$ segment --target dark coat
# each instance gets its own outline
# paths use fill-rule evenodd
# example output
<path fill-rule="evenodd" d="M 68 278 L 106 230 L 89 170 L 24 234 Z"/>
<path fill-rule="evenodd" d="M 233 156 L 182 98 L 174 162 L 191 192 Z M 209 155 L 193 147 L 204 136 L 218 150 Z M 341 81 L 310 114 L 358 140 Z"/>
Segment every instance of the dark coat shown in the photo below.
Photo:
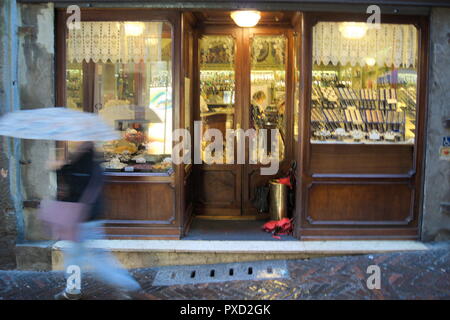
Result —
<path fill-rule="evenodd" d="M 250 110 L 250 126 L 251 128 L 260 129 L 264 127 L 265 123 L 267 120 L 264 114 L 263 114 L 258 106 L 254 104 L 252 104 Z"/>
<path fill-rule="evenodd" d="M 92 148 L 89 149 L 78 155 L 74 159 L 57 171 L 58 179 L 58 200 L 70 202 L 79 202 L 90 181 L 92 176 L 94 176 L 93 184 L 90 186 L 99 191 L 94 198 L 90 197 L 88 202 L 92 205 L 91 210 L 88 216 L 88 220 L 94 220 L 100 218 L 103 210 L 103 186 L 104 182 L 103 175 L 103 171 L 100 165 L 95 159 L 95 150 Z"/>

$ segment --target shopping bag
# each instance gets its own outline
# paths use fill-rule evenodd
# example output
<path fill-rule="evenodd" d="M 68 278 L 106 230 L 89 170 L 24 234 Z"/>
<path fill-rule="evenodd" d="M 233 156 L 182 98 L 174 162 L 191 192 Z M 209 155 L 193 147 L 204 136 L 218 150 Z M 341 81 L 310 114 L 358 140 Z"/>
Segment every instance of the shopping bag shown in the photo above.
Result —
<path fill-rule="evenodd" d="M 38 218 L 49 226 L 53 237 L 60 240 L 67 240 L 76 241 L 78 237 L 78 232 L 79 224 L 86 219 L 89 209 L 89 205 L 79 202 L 68 202 L 46 199 L 42 201 L 38 214 Z"/>

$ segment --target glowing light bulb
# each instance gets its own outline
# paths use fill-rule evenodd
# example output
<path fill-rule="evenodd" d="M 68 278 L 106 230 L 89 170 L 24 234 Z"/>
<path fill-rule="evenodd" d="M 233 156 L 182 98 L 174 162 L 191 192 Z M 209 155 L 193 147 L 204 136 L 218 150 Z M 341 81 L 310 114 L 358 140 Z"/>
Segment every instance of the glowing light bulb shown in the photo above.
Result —
<path fill-rule="evenodd" d="M 231 13 L 231 17 L 236 24 L 241 27 L 252 27 L 256 25 L 259 21 L 261 17 L 260 12 L 256 11 L 235 11 Z"/>
<path fill-rule="evenodd" d="M 126 22 L 124 26 L 125 30 L 125 34 L 128 36 L 138 36 L 142 35 L 144 28 L 144 24 L 140 22 Z"/>
<path fill-rule="evenodd" d="M 342 36 L 348 39 L 360 39 L 364 37 L 365 36 L 368 29 L 367 24 L 365 23 L 347 22 L 343 22 L 339 27 L 339 31 L 341 32 Z"/>
<path fill-rule="evenodd" d="M 374 66 L 376 63 L 376 59 L 371 57 L 367 57 L 364 59 L 366 64 L 369 66 Z"/>

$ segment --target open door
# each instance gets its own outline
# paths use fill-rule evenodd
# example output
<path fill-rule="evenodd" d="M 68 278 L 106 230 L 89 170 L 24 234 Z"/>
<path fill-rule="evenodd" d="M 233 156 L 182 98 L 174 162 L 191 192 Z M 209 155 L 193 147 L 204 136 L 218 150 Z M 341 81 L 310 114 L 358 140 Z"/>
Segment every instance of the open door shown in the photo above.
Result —
<path fill-rule="evenodd" d="M 227 148 L 225 136 L 227 129 L 237 129 L 241 127 L 241 110 L 243 106 L 242 89 L 242 33 L 240 29 L 235 27 L 224 27 L 208 26 L 202 30 L 198 40 L 198 81 L 197 102 L 195 112 L 196 119 L 201 123 L 199 130 L 201 137 L 200 155 L 202 164 L 195 164 L 195 178 L 196 186 L 195 190 L 196 214 L 212 216 L 241 216 L 242 187 L 241 183 L 242 177 L 242 165 L 236 164 L 227 164 L 225 160 L 227 150 L 235 151 L 235 147 Z M 208 153 L 208 145 L 217 138 L 212 138 L 209 142 L 205 136 L 205 132 L 218 133 L 223 137 L 223 150 L 217 150 Z"/>
<path fill-rule="evenodd" d="M 195 183 L 194 198 L 195 215 L 214 216 L 214 218 L 264 219 L 268 217 L 268 213 L 260 214 L 253 204 L 257 187 L 265 185 L 272 179 L 285 175 L 294 159 L 294 142 L 293 138 L 294 118 L 294 71 L 292 67 L 295 61 L 292 23 L 293 14 L 286 15 L 284 22 L 278 22 L 270 12 L 266 15 L 274 20 L 260 27 L 248 28 L 237 27 L 232 23 L 225 25 L 204 24 L 198 31 L 197 50 L 197 75 L 194 112 L 195 119 L 200 122 L 201 148 L 201 164 L 194 164 Z M 230 151 L 226 149 L 226 133 L 227 129 L 243 129 L 246 135 L 245 163 L 237 163 L 236 159 L 238 155 L 236 143 Z M 213 163 L 219 158 L 208 159 L 209 153 L 208 147 L 214 139 L 204 139 L 203 134 L 210 129 L 222 134 L 224 142 L 223 159 L 221 164 Z M 274 149 L 269 143 L 265 146 L 258 141 L 255 150 L 249 150 L 249 141 L 248 130 L 254 130 L 256 136 L 266 129 L 269 142 L 273 129 L 278 129 L 280 133 L 276 135 L 277 145 Z M 261 174 L 261 167 L 267 167 L 267 160 L 278 162 L 278 171 L 269 175 Z M 231 164 L 225 163 L 228 151 L 234 152 L 235 162 Z M 257 122 L 257 112 L 264 114 L 264 120 Z M 224 11 L 224 18 L 229 15 Z"/>
<path fill-rule="evenodd" d="M 195 19 L 191 13 L 185 12 L 182 15 L 182 29 L 181 46 L 182 54 L 180 87 L 182 87 L 180 99 L 181 103 L 180 122 L 181 127 L 189 131 L 191 139 L 191 146 L 193 145 L 194 127 L 194 83 L 196 79 L 194 71 L 196 46 L 195 41 L 195 28 L 194 30 Z M 194 188 L 193 167 L 193 158 L 191 153 L 191 164 L 180 164 L 180 175 L 183 182 L 180 191 L 180 195 L 182 210 L 182 232 L 183 236 L 187 234 L 193 215 L 193 192 Z"/>

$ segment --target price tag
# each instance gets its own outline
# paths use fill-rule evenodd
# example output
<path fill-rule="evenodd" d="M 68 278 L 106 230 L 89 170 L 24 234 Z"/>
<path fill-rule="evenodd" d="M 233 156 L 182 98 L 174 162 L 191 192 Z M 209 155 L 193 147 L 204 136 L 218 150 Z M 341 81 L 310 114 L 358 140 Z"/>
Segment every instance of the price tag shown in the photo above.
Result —
<path fill-rule="evenodd" d="M 387 103 L 390 104 L 396 104 L 397 103 L 397 99 L 387 99 Z"/>

